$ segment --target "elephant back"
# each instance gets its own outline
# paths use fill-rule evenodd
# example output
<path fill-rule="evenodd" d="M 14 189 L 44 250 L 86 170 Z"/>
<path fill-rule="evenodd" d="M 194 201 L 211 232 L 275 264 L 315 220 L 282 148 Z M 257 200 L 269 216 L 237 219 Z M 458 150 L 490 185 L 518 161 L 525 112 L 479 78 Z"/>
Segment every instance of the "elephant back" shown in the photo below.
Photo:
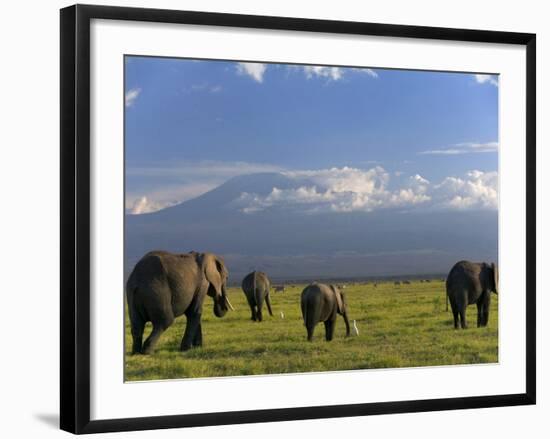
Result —
<path fill-rule="evenodd" d="M 252 293 L 258 288 L 269 291 L 270 285 L 270 281 L 266 273 L 259 271 L 253 271 L 244 277 L 241 286 L 245 293 Z"/>
<path fill-rule="evenodd" d="M 200 271 L 196 259 L 196 254 L 192 253 L 179 254 L 162 251 L 154 251 L 146 254 L 138 263 L 134 269 L 128 283 L 132 282 L 137 285 L 143 285 L 161 281 L 169 286 L 171 291 L 183 291 L 190 288 L 195 289 L 199 279 Z"/>
<path fill-rule="evenodd" d="M 154 281 L 165 277 L 166 273 L 161 258 L 161 252 L 149 252 L 141 258 L 135 266 L 128 280 L 127 285 L 128 289 Z"/>
<path fill-rule="evenodd" d="M 484 263 L 465 261 L 458 261 L 450 271 L 446 281 L 446 285 L 447 293 L 451 296 L 457 296 L 467 292 L 467 300 L 470 304 L 475 302 L 485 288 L 483 269 Z"/>

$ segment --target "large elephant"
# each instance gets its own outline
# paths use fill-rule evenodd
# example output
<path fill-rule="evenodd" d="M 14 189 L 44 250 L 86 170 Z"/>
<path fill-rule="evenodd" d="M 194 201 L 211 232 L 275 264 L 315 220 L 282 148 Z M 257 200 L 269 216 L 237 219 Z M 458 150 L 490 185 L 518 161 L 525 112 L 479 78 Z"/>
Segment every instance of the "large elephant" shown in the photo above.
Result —
<path fill-rule="evenodd" d="M 242 289 L 245 294 L 251 310 L 251 320 L 262 322 L 262 312 L 263 302 L 265 301 L 269 314 L 273 316 L 270 299 L 270 291 L 271 283 L 265 272 L 254 271 L 245 276 L 242 282 Z"/>
<path fill-rule="evenodd" d="M 498 294 L 498 267 L 493 263 L 462 261 L 455 264 L 450 271 L 446 281 L 446 290 L 448 299 L 450 302 L 454 319 L 454 327 L 458 330 L 459 320 L 463 329 L 467 328 L 466 315 L 466 309 L 469 304 L 476 303 L 478 312 L 477 315 L 477 326 L 482 327 L 486 326 L 488 322 L 491 292 Z"/>
<path fill-rule="evenodd" d="M 196 346 L 202 346 L 202 331 L 201 324 L 202 308 L 206 295 L 212 297 L 214 303 L 213 312 L 218 317 L 223 317 L 229 308 L 233 309 L 227 297 L 226 285 L 228 272 L 222 259 L 214 254 L 193 252 L 185 254 L 175 254 L 163 251 L 154 251 L 148 253 L 136 264 L 127 282 L 126 291 L 133 342 L 132 353 L 151 354 L 162 333 L 173 323 L 175 318 L 185 313 L 187 322 L 180 349 L 184 351 Z M 153 323 L 152 332 L 142 345 L 142 340 L 145 323 L 149 321 Z"/>
<path fill-rule="evenodd" d="M 319 322 L 324 322 L 325 328 L 325 337 L 327 341 L 331 341 L 334 335 L 336 320 L 338 314 L 342 315 L 346 326 L 346 337 L 350 336 L 350 328 L 347 310 L 347 303 L 344 295 L 338 288 L 333 285 L 328 285 L 315 282 L 309 285 L 302 291 L 301 298 L 301 307 L 304 324 L 307 330 L 307 337 L 308 341 L 312 340 L 315 327 Z"/>

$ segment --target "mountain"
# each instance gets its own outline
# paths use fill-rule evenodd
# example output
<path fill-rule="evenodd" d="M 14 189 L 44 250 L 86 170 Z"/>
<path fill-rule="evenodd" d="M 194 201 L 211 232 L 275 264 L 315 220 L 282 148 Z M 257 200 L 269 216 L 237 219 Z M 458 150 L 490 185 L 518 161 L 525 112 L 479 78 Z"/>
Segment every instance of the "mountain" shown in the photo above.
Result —
<path fill-rule="evenodd" d="M 188 221 L 192 217 L 197 220 L 204 220 L 206 215 L 216 217 L 221 209 L 229 213 L 236 211 L 230 206 L 244 193 L 254 193 L 263 196 L 267 196 L 272 190 L 275 187 L 279 189 L 295 189 L 306 184 L 311 184 L 307 180 L 301 179 L 291 179 L 279 173 L 257 173 L 255 174 L 243 175 L 234 177 L 216 188 L 202 195 L 187 201 L 164 209 L 156 212 L 140 215 L 148 221 L 152 218 L 165 220 Z"/>
<path fill-rule="evenodd" d="M 125 269 L 127 274 L 140 257 L 148 251 L 155 249 L 183 252 L 194 250 L 214 252 L 224 256 L 233 282 L 238 282 L 245 274 L 254 269 L 266 270 L 274 279 L 301 279 L 344 278 L 395 275 L 446 273 L 455 261 L 462 259 L 481 260 L 497 260 L 498 213 L 494 211 L 436 211 L 385 209 L 369 212 L 311 212 L 301 204 L 286 205 L 282 203 L 263 206 L 261 210 L 247 211 L 243 209 L 243 193 L 266 198 L 274 189 L 295 189 L 314 185 L 306 179 L 294 179 L 278 173 L 260 173 L 235 177 L 216 188 L 196 198 L 153 213 L 138 215 L 126 215 L 125 234 Z"/>

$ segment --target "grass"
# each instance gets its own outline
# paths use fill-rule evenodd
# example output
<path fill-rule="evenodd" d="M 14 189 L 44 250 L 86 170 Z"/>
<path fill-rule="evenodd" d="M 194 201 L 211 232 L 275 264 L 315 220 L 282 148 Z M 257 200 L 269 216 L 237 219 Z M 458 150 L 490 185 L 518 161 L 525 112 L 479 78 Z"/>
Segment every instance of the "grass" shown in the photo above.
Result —
<path fill-rule="evenodd" d="M 429 283 L 412 282 L 408 285 L 394 286 L 393 282 L 379 283 L 377 289 L 371 284 L 350 284 L 345 291 L 349 308 L 350 321 L 356 319 L 360 335 L 345 338 L 345 327 L 342 317 L 338 318 L 334 340 L 327 343 L 324 339 L 324 326 L 320 323 L 316 328 L 314 342 L 307 342 L 300 309 L 300 295 L 304 285 L 287 286 L 285 293 L 271 293 L 274 316 L 270 318 L 264 306 L 264 322 L 251 322 L 249 309 L 242 291 L 238 287 L 228 288 L 230 299 L 236 310 L 216 319 L 212 311 L 212 301 L 208 297 L 203 313 L 203 347 L 180 353 L 179 348 L 185 325 L 185 316 L 180 317 L 162 336 L 153 355 L 130 355 L 131 335 L 129 321 L 126 321 L 126 343 L 125 372 L 127 381 L 144 380 L 306 372 L 398 367 L 491 363 L 498 362 L 498 297 L 493 294 L 488 327 L 476 328 L 476 305 L 468 306 L 467 320 L 470 328 L 466 330 L 454 330 L 451 311 L 445 312 L 444 282 L 434 281 Z M 148 323 L 145 332 L 146 337 L 152 328 Z M 279 317 L 282 310 L 286 318 Z"/>

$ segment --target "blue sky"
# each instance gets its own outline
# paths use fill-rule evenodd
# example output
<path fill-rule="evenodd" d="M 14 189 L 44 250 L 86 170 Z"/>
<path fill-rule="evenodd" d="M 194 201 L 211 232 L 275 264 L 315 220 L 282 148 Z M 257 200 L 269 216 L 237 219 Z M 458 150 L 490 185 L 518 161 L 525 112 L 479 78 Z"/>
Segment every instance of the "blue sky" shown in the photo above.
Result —
<path fill-rule="evenodd" d="M 341 193 L 356 195 L 355 200 L 369 198 L 365 203 L 354 202 L 362 209 L 390 206 L 390 198 L 426 205 L 466 208 L 496 208 L 498 157 L 498 77 L 459 73 L 226 62 L 140 57 L 127 57 L 125 78 L 127 207 L 133 214 L 151 211 L 195 197 L 238 174 L 271 171 L 313 178 L 316 194 Z M 376 195 L 369 182 L 384 186 L 386 193 Z M 399 195 L 411 189 L 412 195 Z"/>

